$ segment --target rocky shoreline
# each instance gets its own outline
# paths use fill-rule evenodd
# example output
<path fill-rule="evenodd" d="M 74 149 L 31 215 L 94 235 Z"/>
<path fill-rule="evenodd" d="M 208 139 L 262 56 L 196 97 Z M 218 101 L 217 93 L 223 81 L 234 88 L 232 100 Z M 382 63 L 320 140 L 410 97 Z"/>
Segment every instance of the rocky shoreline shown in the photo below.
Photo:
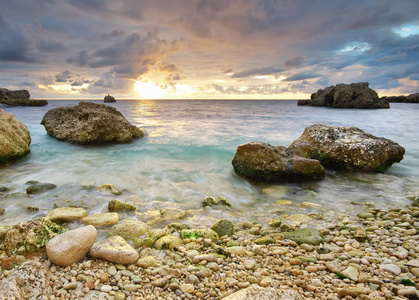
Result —
<path fill-rule="evenodd" d="M 340 215 L 328 220 L 325 228 L 315 225 L 323 216 L 311 217 L 306 215 L 290 218 L 285 215 L 266 224 L 255 222 L 242 222 L 233 224 L 227 220 L 221 221 L 231 225 L 221 227 L 216 224 L 210 229 L 188 229 L 188 224 L 174 223 L 143 230 L 139 239 L 131 238 L 131 244 L 138 255 L 131 263 L 93 258 L 91 254 L 76 263 L 66 266 L 53 265 L 45 252 L 25 257 L 18 254 L 8 255 L 5 251 L 1 252 L 0 298 L 19 299 L 19 292 L 34 296 L 43 295 L 39 299 L 221 299 L 228 296 L 232 299 L 260 299 L 270 293 L 287 293 L 286 299 L 417 299 L 419 293 L 416 287 L 419 282 L 419 202 L 415 196 L 410 207 L 382 211 L 364 203 L 364 211 L 355 217 Z M 113 209 L 121 209 L 112 204 Z"/>

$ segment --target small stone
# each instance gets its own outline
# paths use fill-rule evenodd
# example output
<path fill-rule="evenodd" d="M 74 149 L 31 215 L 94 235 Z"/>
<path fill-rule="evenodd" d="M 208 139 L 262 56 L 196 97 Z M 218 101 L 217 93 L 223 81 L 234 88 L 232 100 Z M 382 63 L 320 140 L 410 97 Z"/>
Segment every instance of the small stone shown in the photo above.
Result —
<path fill-rule="evenodd" d="M 102 213 L 90 215 L 82 219 L 81 218 L 81 223 L 95 226 L 96 227 L 105 227 L 114 225 L 119 222 L 119 217 L 118 213 L 114 212 L 110 213 Z"/>
<path fill-rule="evenodd" d="M 308 272 L 311 273 L 317 272 L 318 270 L 319 269 L 315 266 L 308 266 L 304 269 Z"/>
<path fill-rule="evenodd" d="M 256 261 L 254 260 L 245 260 L 243 263 L 246 269 L 250 270 L 254 268 L 256 264 Z"/>
<path fill-rule="evenodd" d="M 102 292 L 110 293 L 108 292 L 112 291 L 112 286 L 108 285 L 102 285 L 100 289 Z"/>
<path fill-rule="evenodd" d="M 183 284 L 180 286 L 180 290 L 184 293 L 191 293 L 189 294 L 193 293 L 194 289 L 194 286 L 191 284 Z"/>
<path fill-rule="evenodd" d="M 356 288 L 348 287 L 350 288 L 345 288 L 341 289 L 338 291 L 338 295 L 341 297 L 351 296 L 352 297 L 358 297 L 359 295 L 363 295 L 368 294 L 368 291 L 366 289 L 360 288 Z"/>
<path fill-rule="evenodd" d="M 357 269 L 351 266 L 349 267 L 343 271 L 341 273 L 347 277 L 354 281 L 358 281 L 359 274 Z"/>
<path fill-rule="evenodd" d="M 265 245 L 274 244 L 275 242 L 272 237 L 268 236 L 264 236 L 264 237 L 259 238 L 254 241 L 255 244 L 260 245 Z"/>
<path fill-rule="evenodd" d="M 198 273 L 201 277 L 211 277 L 212 275 L 212 271 L 210 269 L 206 268 L 201 268 Z"/>
<path fill-rule="evenodd" d="M 332 262 L 326 262 L 326 266 L 331 272 L 336 273 L 341 271 L 341 265 L 340 263 L 335 261 L 330 261 Z"/>
<path fill-rule="evenodd" d="M 137 266 L 144 268 L 146 268 L 153 267 L 157 265 L 157 263 L 156 259 L 152 256 L 145 256 L 147 257 L 140 258 L 137 262 Z"/>
<path fill-rule="evenodd" d="M 126 298 L 126 296 L 124 292 L 116 292 L 114 296 L 114 300 L 125 300 Z"/>
<path fill-rule="evenodd" d="M 408 265 L 415 268 L 419 268 L 419 260 L 415 259 L 411 260 L 406 264 Z"/>
<path fill-rule="evenodd" d="M 387 271 L 395 275 L 399 275 L 401 272 L 401 268 L 399 266 L 392 264 L 382 264 L 381 266 L 380 264 L 380 269 L 386 271 Z"/>
<path fill-rule="evenodd" d="M 125 211 L 134 211 L 136 210 L 136 206 L 132 204 L 117 200 L 113 199 L 115 200 L 111 200 L 108 204 L 108 209 L 110 212 Z"/>
<path fill-rule="evenodd" d="M 174 248 L 183 244 L 183 240 L 180 238 L 176 236 L 172 235 L 168 236 L 164 236 L 160 238 L 155 242 L 155 246 L 157 250 L 166 249 L 172 250 Z"/>
<path fill-rule="evenodd" d="M 53 222 L 57 223 L 72 222 L 76 220 L 78 220 L 88 216 L 88 214 L 86 210 L 82 208 L 68 207 L 60 207 L 55 209 L 48 213 L 45 217 Z"/>
<path fill-rule="evenodd" d="M 125 284 L 123 287 L 124 290 L 130 292 L 135 292 L 137 290 L 137 286 L 134 284 Z"/>
<path fill-rule="evenodd" d="M 114 276 L 117 274 L 117 270 L 115 266 L 111 266 L 107 269 L 109 270 L 107 271 L 109 275 Z"/>
<path fill-rule="evenodd" d="M 412 287 L 408 286 L 410 287 L 405 287 L 400 289 L 397 291 L 397 295 L 407 297 L 415 295 L 417 290 L 416 287 Z"/>
<path fill-rule="evenodd" d="M 309 252 L 313 251 L 314 247 L 311 245 L 305 244 L 301 244 L 300 247 L 302 249 L 308 252 Z"/>
<path fill-rule="evenodd" d="M 301 259 L 297 258 L 291 258 L 290 263 L 292 265 L 302 265 L 302 263 L 303 263 Z"/>
<path fill-rule="evenodd" d="M 78 284 L 77 282 L 70 282 L 66 284 L 63 287 L 63 289 L 68 290 L 76 289 Z"/>

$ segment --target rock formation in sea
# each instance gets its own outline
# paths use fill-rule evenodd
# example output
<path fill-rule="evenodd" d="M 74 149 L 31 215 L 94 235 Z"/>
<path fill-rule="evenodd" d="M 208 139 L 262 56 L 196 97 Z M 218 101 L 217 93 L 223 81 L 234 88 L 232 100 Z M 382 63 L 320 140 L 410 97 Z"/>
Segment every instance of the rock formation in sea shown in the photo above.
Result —
<path fill-rule="evenodd" d="M 131 142 L 134 139 L 140 138 L 144 136 L 143 131 L 130 123 L 122 114 L 114 108 L 103 104 L 99 104 L 88 102 L 81 102 L 77 105 L 60 107 L 49 110 L 44 116 L 41 123 L 45 128 L 48 134 L 60 140 L 76 144 L 84 144 L 123 143 Z"/>
<path fill-rule="evenodd" d="M 389 108 L 389 103 L 384 99 L 380 99 L 375 91 L 369 88 L 369 82 L 360 82 L 362 83 L 338 84 L 335 86 L 331 86 L 324 89 L 320 89 L 315 93 L 311 94 L 311 100 L 299 100 L 297 105 L 320 106 L 328 106 L 338 108 Z"/>
<path fill-rule="evenodd" d="M 0 103 L 4 103 L 8 105 L 15 106 L 43 106 L 48 104 L 47 100 L 42 100 L 30 99 L 30 95 L 28 91 L 26 90 L 21 90 L 11 91 L 7 89 L 3 88 L 0 88 Z"/>
<path fill-rule="evenodd" d="M 273 146 L 269 144 L 261 142 L 251 142 L 238 146 L 236 153 L 232 162 L 236 174 L 256 184 L 262 184 L 284 182 L 299 182 L 313 180 L 323 179 L 325 175 L 325 170 L 318 160 L 302 157 L 295 154 L 292 150 L 282 146 Z"/>
<path fill-rule="evenodd" d="M 408 103 L 419 103 L 419 93 L 415 93 L 407 96 L 402 95 L 398 96 L 391 96 L 385 97 L 387 96 L 380 98 L 389 102 Z"/>
<path fill-rule="evenodd" d="M 0 109 L 0 165 L 8 164 L 28 154 L 29 154 L 30 150 L 29 146 L 31 142 L 30 134 L 25 125 L 21 122 L 11 113 L 7 113 Z"/>
<path fill-rule="evenodd" d="M 337 127 L 320 124 L 315 124 L 307 127 L 302 135 L 291 144 L 290 148 L 298 152 L 301 156 L 319 160 L 323 167 L 338 170 L 370 172 L 382 172 L 393 164 L 402 160 L 405 152 L 404 148 L 395 142 L 381 137 L 376 137 L 361 130 L 355 127 Z"/>
<path fill-rule="evenodd" d="M 104 97 L 104 102 L 116 102 L 115 98 L 112 96 L 110 96 L 109 94 Z"/>

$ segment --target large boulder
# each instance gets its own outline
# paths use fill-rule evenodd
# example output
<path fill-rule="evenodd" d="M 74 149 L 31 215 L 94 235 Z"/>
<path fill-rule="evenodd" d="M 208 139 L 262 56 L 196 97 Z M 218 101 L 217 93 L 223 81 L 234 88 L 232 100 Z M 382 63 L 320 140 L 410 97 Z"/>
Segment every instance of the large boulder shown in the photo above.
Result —
<path fill-rule="evenodd" d="M 311 100 L 302 100 L 298 102 L 298 105 L 320 106 L 329 106 L 337 108 L 389 108 L 389 104 L 387 100 L 383 98 L 380 99 L 375 91 L 369 88 L 369 83 L 365 82 L 360 83 L 342 84 L 338 84 L 335 86 L 331 86 L 324 89 L 320 89 L 315 93 L 311 94 Z"/>
<path fill-rule="evenodd" d="M 261 184 L 287 182 L 301 182 L 305 181 L 323 179 L 325 175 L 325 170 L 318 160 L 302 157 L 295 154 L 292 150 L 282 146 L 273 146 L 267 143 L 259 142 L 250 142 L 245 144 L 238 146 L 236 153 L 232 162 L 236 174 L 256 184 Z"/>
<path fill-rule="evenodd" d="M 48 104 L 47 100 L 42 100 L 30 99 L 30 95 L 28 91 L 26 90 L 21 90 L 11 91 L 7 89 L 3 88 L 0 88 L 0 102 L 8 105 L 15 106 L 43 106 Z"/>
<path fill-rule="evenodd" d="M 7 164 L 16 160 L 30 153 L 30 149 L 29 146 L 31 142 L 30 134 L 25 125 L 21 122 L 11 113 L 7 113 L 0 109 L 0 165 Z"/>
<path fill-rule="evenodd" d="M 128 120 L 118 111 L 114 108 L 103 104 L 99 104 L 88 102 L 81 102 L 77 105 L 73 106 L 65 106 L 52 109 L 47 112 L 44 116 L 41 123 L 45 128 L 48 134 L 60 140 L 76 144 L 92 144 L 115 143 L 126 143 L 144 136 L 143 131 L 135 126 L 130 124 Z"/>
<path fill-rule="evenodd" d="M 296 140 L 292 144 L 289 148 L 296 152 L 300 150 L 299 154 L 303 156 L 318 160 L 324 167 L 338 170 L 371 172 L 382 172 L 393 164 L 402 161 L 405 149 L 395 142 L 381 137 L 376 137 L 361 130 L 355 127 L 337 127 L 320 124 L 315 124 L 307 127 L 302 135 Z"/>

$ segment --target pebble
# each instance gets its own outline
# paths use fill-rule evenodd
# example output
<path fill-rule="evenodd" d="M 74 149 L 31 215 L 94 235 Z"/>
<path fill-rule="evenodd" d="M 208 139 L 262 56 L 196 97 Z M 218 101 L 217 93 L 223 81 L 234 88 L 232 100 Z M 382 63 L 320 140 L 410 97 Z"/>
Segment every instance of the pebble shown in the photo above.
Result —
<path fill-rule="evenodd" d="M 245 260 L 244 263 L 245 268 L 249 270 L 253 269 L 255 267 L 256 263 L 256 261 L 254 260 Z"/>
<path fill-rule="evenodd" d="M 382 264 L 381 266 L 380 264 L 380 269 L 386 271 L 387 271 L 395 275 L 399 275 L 401 272 L 401 268 L 399 266 L 392 264 Z"/>
<path fill-rule="evenodd" d="M 180 290 L 184 293 L 193 293 L 194 289 L 195 290 L 193 285 L 191 284 L 183 284 L 180 286 Z"/>
<path fill-rule="evenodd" d="M 112 286 L 108 285 L 102 285 L 100 289 L 102 292 L 110 293 L 108 292 L 112 291 Z"/>

